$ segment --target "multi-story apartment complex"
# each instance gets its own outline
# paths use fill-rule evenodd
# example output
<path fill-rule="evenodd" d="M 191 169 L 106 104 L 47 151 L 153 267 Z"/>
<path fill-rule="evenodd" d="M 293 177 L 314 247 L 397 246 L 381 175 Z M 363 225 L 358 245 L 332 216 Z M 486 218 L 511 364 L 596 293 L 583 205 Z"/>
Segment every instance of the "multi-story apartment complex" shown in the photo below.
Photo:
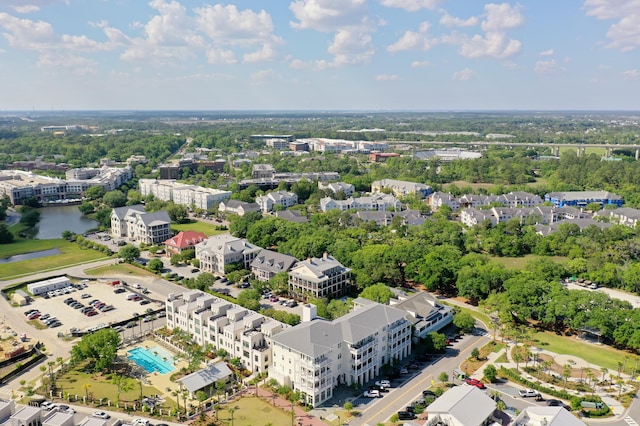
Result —
<path fill-rule="evenodd" d="M 285 209 L 292 206 L 296 205 L 298 202 L 298 197 L 295 193 L 284 191 L 276 191 L 260 196 L 256 197 L 256 202 L 260 207 L 263 212 L 271 212 L 277 204 L 278 205 Z"/>
<path fill-rule="evenodd" d="M 324 190 L 328 190 L 335 194 L 339 192 L 343 192 L 348 198 L 353 195 L 355 191 L 354 185 L 342 182 L 334 182 L 328 183 L 318 182 L 318 188 Z"/>
<path fill-rule="evenodd" d="M 252 212 L 261 212 L 260 206 L 256 203 L 252 203 L 235 200 L 229 200 L 221 202 L 218 206 L 218 212 L 237 214 L 235 215 L 243 216 L 247 213 Z"/>
<path fill-rule="evenodd" d="M 621 224 L 630 227 L 635 228 L 640 221 L 640 210 L 632 208 L 620 208 L 612 210 L 603 210 L 595 213 L 595 216 L 608 217 L 611 223 Z"/>
<path fill-rule="evenodd" d="M 283 272 L 288 272 L 297 261 L 295 257 L 264 249 L 260 251 L 251 264 L 251 271 L 257 280 L 266 282 L 278 273 Z"/>
<path fill-rule="evenodd" d="M 290 185 L 305 179 L 311 181 L 317 181 L 326 182 L 340 180 L 340 175 L 336 172 L 312 172 L 294 173 L 284 172 L 282 173 L 276 173 L 270 178 L 260 178 L 244 179 L 238 182 L 239 189 L 244 189 L 252 185 L 255 185 L 264 190 L 275 189 L 283 182 Z"/>
<path fill-rule="evenodd" d="M 531 208 L 543 204 L 544 200 L 540 197 L 534 194 L 519 191 L 500 195 L 486 195 L 466 194 L 460 197 L 456 197 L 449 193 L 436 192 L 428 196 L 426 202 L 433 211 L 437 211 L 442 205 L 447 205 L 453 210 L 457 210 L 461 208 L 478 208 L 491 205 L 501 205 L 508 208 L 525 207 Z"/>
<path fill-rule="evenodd" d="M 116 189 L 132 178 L 132 171 L 130 167 L 118 168 L 103 167 L 95 169 L 71 169 L 66 172 L 67 179 L 53 178 L 19 170 L 6 170 L 0 171 L 0 194 L 7 194 L 12 204 L 17 205 L 23 204 L 28 199 L 34 197 L 41 203 L 58 202 L 64 200 L 78 200 L 83 198 L 86 190 L 94 186 L 99 186 L 108 191 Z"/>
<path fill-rule="evenodd" d="M 132 206 L 126 206 L 113 209 L 111 215 L 111 236 L 118 238 L 127 238 L 133 241 L 150 245 L 155 245 L 162 244 L 171 236 L 170 227 L 171 219 L 166 211 L 160 211 L 151 213 L 147 213 L 142 205 L 134 205 Z"/>
<path fill-rule="evenodd" d="M 523 224 L 548 224 L 557 222 L 563 219 L 578 219 L 591 218 L 590 214 L 582 213 L 573 208 L 558 208 L 545 206 L 513 208 L 503 207 L 493 207 L 487 210 L 480 210 L 473 208 L 467 208 L 460 211 L 460 219 L 463 224 L 470 227 L 481 223 L 488 219 L 494 226 L 501 222 L 506 222 L 517 217 Z"/>
<path fill-rule="evenodd" d="M 304 314 L 311 321 L 306 321 L 296 326 L 282 331 L 271 338 L 273 362 L 269 369 L 269 377 L 300 392 L 304 401 L 313 406 L 318 406 L 332 397 L 334 388 L 339 385 L 362 385 L 379 375 L 382 366 L 407 357 L 411 352 L 411 324 L 406 318 L 406 312 L 393 307 L 372 302 L 368 304 L 360 304 L 351 312 L 333 321 L 315 318 L 315 305 L 309 305 L 302 308 L 312 313 Z"/>
<path fill-rule="evenodd" d="M 201 345 L 211 344 L 216 350 L 225 349 L 231 358 L 239 358 L 245 368 L 253 372 L 266 372 L 272 363 L 271 348 L 271 338 L 289 326 L 229 302 L 197 290 L 193 290 L 178 294 L 169 294 L 166 303 L 166 313 L 167 325 L 169 329 L 179 328 L 191 334 L 195 342 Z"/>
<path fill-rule="evenodd" d="M 345 200 L 335 200 L 329 197 L 322 198 L 320 201 L 320 207 L 323 212 L 337 209 L 343 211 L 351 210 L 366 211 L 400 211 L 402 208 L 402 204 L 395 196 L 388 194 L 372 194 L 374 195 L 356 198 L 350 197 Z"/>
<path fill-rule="evenodd" d="M 240 263 L 243 269 L 250 270 L 250 265 L 253 260 L 262 249 L 262 248 L 249 243 L 244 239 L 234 237 L 230 234 L 220 234 L 211 237 L 195 246 L 196 253 L 196 257 L 200 262 L 200 268 L 202 271 L 223 274 L 225 273 L 225 266 L 229 264 Z"/>
<path fill-rule="evenodd" d="M 426 200 L 427 204 L 432 211 L 437 211 L 441 206 L 446 205 L 455 211 L 460 209 L 460 202 L 458 198 L 449 193 L 444 193 L 439 191 L 433 193 L 428 196 Z"/>
<path fill-rule="evenodd" d="M 372 182 L 372 193 L 381 192 L 385 189 L 391 190 L 396 197 L 401 197 L 409 195 L 414 195 L 420 198 L 425 198 L 432 192 L 432 188 L 430 186 L 420 183 L 403 181 L 391 179 L 384 179 Z"/>
<path fill-rule="evenodd" d="M 351 284 L 351 269 L 344 266 L 333 257 L 325 253 L 322 258 L 310 258 L 296 263 L 289 272 L 289 295 L 300 300 L 308 300 L 309 297 L 314 298 L 331 298 L 340 297 L 346 295 Z"/>
<path fill-rule="evenodd" d="M 252 170 L 252 179 L 270 179 L 274 177 L 276 171 L 274 167 L 270 164 L 254 164 Z"/>
<path fill-rule="evenodd" d="M 546 194 L 544 200 L 552 203 L 556 207 L 563 207 L 567 206 L 584 207 L 589 204 L 594 203 L 598 203 L 603 206 L 608 205 L 614 205 L 618 207 L 622 207 L 623 199 L 621 196 L 605 191 L 575 191 L 571 192 L 554 192 Z"/>
<path fill-rule="evenodd" d="M 184 205 L 206 210 L 210 209 L 221 202 L 230 198 L 232 192 L 210 188 L 206 188 L 198 186 L 179 183 L 173 180 L 139 179 L 139 185 L 141 194 L 145 196 L 152 194 L 157 198 L 164 201 L 172 201 L 176 204 Z"/>

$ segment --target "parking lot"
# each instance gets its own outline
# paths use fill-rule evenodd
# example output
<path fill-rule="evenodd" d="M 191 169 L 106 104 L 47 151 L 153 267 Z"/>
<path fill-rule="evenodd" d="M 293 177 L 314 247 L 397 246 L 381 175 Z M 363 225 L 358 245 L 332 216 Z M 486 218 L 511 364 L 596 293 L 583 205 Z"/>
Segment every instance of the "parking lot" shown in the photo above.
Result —
<path fill-rule="evenodd" d="M 69 292 L 59 292 L 60 294 L 48 298 L 36 297 L 30 305 L 19 308 L 24 312 L 35 309 L 41 314 L 36 318 L 24 316 L 24 321 L 29 321 L 29 318 L 45 327 L 44 321 L 39 318 L 48 315 L 48 321 L 55 317 L 60 323 L 60 327 L 46 328 L 41 331 L 56 334 L 60 332 L 69 333 L 72 329 L 85 330 L 100 326 L 105 326 L 138 316 L 145 317 L 147 309 L 157 310 L 164 307 L 164 301 L 155 302 L 152 298 L 154 294 L 142 295 L 143 286 L 139 289 L 133 288 L 137 283 L 126 283 L 130 286 L 114 285 L 110 281 L 100 280 L 84 280 L 74 284 L 74 290 Z M 64 301 L 69 299 L 73 299 L 77 304 Z M 88 310 L 92 304 L 94 309 Z"/>

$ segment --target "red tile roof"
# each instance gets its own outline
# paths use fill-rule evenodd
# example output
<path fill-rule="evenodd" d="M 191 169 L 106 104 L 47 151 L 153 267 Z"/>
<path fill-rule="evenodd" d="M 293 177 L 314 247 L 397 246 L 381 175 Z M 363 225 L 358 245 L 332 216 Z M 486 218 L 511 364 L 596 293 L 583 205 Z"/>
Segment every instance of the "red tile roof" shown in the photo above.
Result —
<path fill-rule="evenodd" d="M 165 240 L 165 245 L 181 249 L 193 246 L 209 238 L 204 233 L 193 231 L 182 231 L 175 236 L 166 241 Z"/>

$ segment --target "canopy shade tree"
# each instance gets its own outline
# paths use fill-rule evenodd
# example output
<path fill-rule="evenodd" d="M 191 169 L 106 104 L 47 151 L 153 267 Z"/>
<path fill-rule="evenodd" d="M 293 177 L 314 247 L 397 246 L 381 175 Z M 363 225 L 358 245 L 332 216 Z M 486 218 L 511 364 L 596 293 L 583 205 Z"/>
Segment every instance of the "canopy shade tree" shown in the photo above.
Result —
<path fill-rule="evenodd" d="M 117 349 L 120 343 L 120 334 L 112 328 L 104 328 L 95 332 L 84 335 L 76 345 L 72 349 L 71 353 L 73 362 L 80 362 L 87 359 L 93 360 L 93 370 L 96 372 L 107 370 L 116 358 L 117 353 Z"/>

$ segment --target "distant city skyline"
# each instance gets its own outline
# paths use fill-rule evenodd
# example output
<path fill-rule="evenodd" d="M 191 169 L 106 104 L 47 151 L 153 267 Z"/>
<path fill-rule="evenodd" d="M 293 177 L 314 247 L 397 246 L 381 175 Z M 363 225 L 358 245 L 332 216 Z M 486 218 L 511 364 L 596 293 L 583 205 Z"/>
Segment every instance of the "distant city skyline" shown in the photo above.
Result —
<path fill-rule="evenodd" d="M 222 2 L 196 0 L 0 0 L 0 77 L 3 83 L 0 111 L 103 110 L 239 110 L 375 111 L 640 110 L 640 0 L 525 1 L 483 2 L 468 0 L 288 0 L 260 2 L 245 0 Z"/>

